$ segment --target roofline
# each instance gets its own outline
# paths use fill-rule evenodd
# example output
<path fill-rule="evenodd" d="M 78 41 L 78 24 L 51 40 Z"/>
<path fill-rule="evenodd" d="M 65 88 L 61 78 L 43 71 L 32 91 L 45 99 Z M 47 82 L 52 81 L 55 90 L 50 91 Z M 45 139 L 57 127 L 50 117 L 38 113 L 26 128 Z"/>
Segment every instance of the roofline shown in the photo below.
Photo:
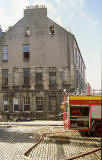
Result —
<path fill-rule="evenodd" d="M 77 46 L 80 53 L 80 55 L 84 64 L 86 70 L 86 68 L 85 63 L 82 56 L 81 52 L 79 48 L 78 43 L 74 35 L 73 36 Z"/>

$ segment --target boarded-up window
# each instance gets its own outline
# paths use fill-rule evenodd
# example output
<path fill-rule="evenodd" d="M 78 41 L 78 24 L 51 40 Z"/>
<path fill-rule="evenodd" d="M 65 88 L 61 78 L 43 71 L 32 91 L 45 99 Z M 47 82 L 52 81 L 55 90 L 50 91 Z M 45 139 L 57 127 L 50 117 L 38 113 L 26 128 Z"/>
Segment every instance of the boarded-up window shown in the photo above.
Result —
<path fill-rule="evenodd" d="M 24 111 L 30 111 L 30 97 L 24 97 Z"/>
<path fill-rule="evenodd" d="M 49 84 L 56 84 L 56 72 L 49 72 Z"/>
<path fill-rule="evenodd" d="M 5 96 L 3 99 L 3 110 L 6 112 L 10 111 L 9 110 L 8 99 L 9 98 Z"/>
<path fill-rule="evenodd" d="M 2 72 L 2 85 L 4 86 L 8 86 L 8 69 L 3 69 Z"/>
<path fill-rule="evenodd" d="M 30 83 L 30 76 L 29 78 L 30 72 L 28 68 L 27 68 L 25 69 L 24 70 L 24 85 L 29 85 Z"/>
<path fill-rule="evenodd" d="M 8 60 L 8 46 L 3 46 L 2 49 L 2 60 Z"/>
<path fill-rule="evenodd" d="M 36 97 L 36 103 L 37 111 L 43 111 L 43 97 Z"/>
<path fill-rule="evenodd" d="M 24 59 L 29 59 L 29 53 L 30 55 L 29 50 L 29 44 L 26 44 L 22 47 L 25 47 L 23 49 L 24 55 Z"/>
<path fill-rule="evenodd" d="M 19 111 L 19 107 L 18 98 L 13 98 L 13 109 L 16 113 L 17 112 Z"/>

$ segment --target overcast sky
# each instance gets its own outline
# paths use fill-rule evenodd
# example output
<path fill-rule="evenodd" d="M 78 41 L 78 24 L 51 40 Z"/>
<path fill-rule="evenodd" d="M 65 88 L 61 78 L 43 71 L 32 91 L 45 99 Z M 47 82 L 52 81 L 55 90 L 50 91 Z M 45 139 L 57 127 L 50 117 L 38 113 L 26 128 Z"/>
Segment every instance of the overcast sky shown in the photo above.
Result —
<path fill-rule="evenodd" d="M 23 10 L 24 10 L 26 6 L 40 4 L 40 5 L 45 4 L 48 10 L 48 17 L 59 24 L 65 28 L 66 28 L 72 32 L 75 36 L 79 45 L 82 55 L 86 65 L 86 81 L 90 83 L 93 89 L 101 89 L 101 65 L 102 45 L 102 0 L 0 0 L 0 24 L 3 30 L 3 31 L 7 30 L 8 26 L 13 26 L 19 20 L 23 17 Z"/>

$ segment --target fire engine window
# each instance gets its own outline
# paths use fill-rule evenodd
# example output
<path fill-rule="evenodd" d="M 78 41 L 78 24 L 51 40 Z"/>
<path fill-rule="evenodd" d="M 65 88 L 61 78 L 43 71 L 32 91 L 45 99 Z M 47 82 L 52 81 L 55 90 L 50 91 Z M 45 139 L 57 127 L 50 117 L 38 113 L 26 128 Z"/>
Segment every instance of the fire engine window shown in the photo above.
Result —
<path fill-rule="evenodd" d="M 9 110 L 8 101 L 8 97 L 4 97 L 3 100 L 3 110 L 6 112 L 10 111 Z"/>
<path fill-rule="evenodd" d="M 4 86 L 8 86 L 8 69 L 3 69 L 2 72 L 2 85 Z"/>
<path fill-rule="evenodd" d="M 24 97 L 24 111 L 30 111 L 30 97 Z"/>
<path fill-rule="evenodd" d="M 49 33 L 50 35 L 54 35 L 54 25 L 53 25 L 49 27 Z"/>
<path fill-rule="evenodd" d="M 29 44 L 25 44 L 23 47 L 24 57 L 24 59 L 29 59 L 29 56 L 30 52 L 29 54 L 30 49 L 29 48 Z"/>
<path fill-rule="evenodd" d="M 43 97 L 36 97 L 36 103 L 37 111 L 43 111 Z"/>
<path fill-rule="evenodd" d="M 70 106 L 70 128 L 82 128 L 80 129 L 85 128 L 89 128 L 89 117 L 90 119 L 89 115 L 90 117 L 89 112 L 89 106 L 81 106 L 83 105 L 79 106 L 78 105 L 76 106 Z"/>

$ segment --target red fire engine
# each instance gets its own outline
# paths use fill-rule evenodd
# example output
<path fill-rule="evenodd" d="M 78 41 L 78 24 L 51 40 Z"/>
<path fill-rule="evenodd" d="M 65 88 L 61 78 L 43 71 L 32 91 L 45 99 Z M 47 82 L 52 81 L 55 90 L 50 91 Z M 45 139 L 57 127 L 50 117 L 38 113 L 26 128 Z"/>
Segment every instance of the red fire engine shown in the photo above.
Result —
<path fill-rule="evenodd" d="M 63 116 L 64 122 L 64 127 L 68 128 L 69 129 L 83 131 L 87 131 L 87 133 L 94 133 L 95 136 L 102 136 L 102 98 L 101 96 L 89 95 L 77 95 L 79 96 L 73 95 L 69 95 L 66 93 L 65 92 L 64 99 L 64 112 Z"/>

